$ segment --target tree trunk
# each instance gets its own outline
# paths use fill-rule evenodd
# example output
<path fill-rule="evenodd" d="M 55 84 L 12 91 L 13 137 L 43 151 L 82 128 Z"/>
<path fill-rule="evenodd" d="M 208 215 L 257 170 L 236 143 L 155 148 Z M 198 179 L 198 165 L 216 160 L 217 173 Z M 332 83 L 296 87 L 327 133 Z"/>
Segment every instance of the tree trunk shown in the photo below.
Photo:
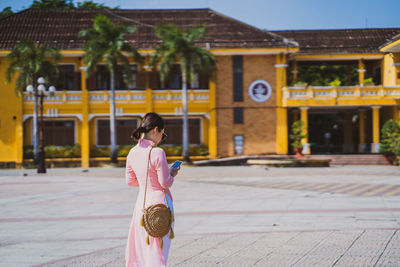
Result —
<path fill-rule="evenodd" d="M 190 164 L 189 147 L 189 143 L 188 122 L 188 112 L 187 93 L 186 74 L 186 70 L 182 69 L 182 93 L 183 113 L 183 161 Z"/>
<path fill-rule="evenodd" d="M 115 67 L 114 70 L 110 75 L 111 94 L 110 101 L 110 151 L 111 163 L 117 163 L 116 139 L 116 118 L 115 97 Z"/>
<path fill-rule="evenodd" d="M 38 95 L 37 86 L 34 75 L 31 75 L 31 84 L 33 85 L 34 89 L 34 104 L 33 121 L 33 125 L 32 142 L 34 153 L 34 163 L 37 164 L 38 164 L 38 151 L 39 147 L 38 134 Z"/>
<path fill-rule="evenodd" d="M 39 138 L 38 145 L 39 143 L 38 150 L 38 162 L 37 173 L 46 173 L 45 158 L 44 146 L 43 129 L 43 110 L 44 108 L 43 103 L 44 95 L 41 95 L 40 98 L 40 115 L 39 134 Z"/>

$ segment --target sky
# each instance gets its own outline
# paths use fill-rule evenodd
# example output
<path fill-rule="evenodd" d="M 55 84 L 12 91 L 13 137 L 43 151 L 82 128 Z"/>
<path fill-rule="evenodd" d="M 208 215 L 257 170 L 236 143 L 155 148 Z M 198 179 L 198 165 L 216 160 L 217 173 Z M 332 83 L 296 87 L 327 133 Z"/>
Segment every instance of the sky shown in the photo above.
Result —
<path fill-rule="evenodd" d="M 98 3 L 103 3 L 108 6 L 114 7 L 118 6 L 124 9 L 154 9 L 197 8 L 210 8 L 218 12 L 262 29 L 273 30 L 304 29 L 332 29 L 355 28 L 367 28 L 400 27 L 400 0 L 98 0 L 94 1 Z M 33 0 L 0 0 L 0 10 L 10 5 L 13 11 L 19 11 L 30 6 Z"/>

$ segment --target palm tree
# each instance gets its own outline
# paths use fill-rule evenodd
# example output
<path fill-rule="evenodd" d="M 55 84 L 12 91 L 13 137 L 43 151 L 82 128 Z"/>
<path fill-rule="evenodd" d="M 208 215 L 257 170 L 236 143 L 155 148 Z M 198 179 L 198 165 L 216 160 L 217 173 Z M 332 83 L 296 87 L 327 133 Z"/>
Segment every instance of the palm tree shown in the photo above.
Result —
<path fill-rule="evenodd" d="M 34 158 L 35 162 L 38 162 L 39 143 L 37 134 L 38 126 L 38 115 L 37 80 L 39 77 L 43 77 L 48 81 L 57 77 L 59 71 L 56 62 L 62 57 L 58 50 L 53 48 L 35 44 L 34 42 L 28 39 L 24 39 L 17 43 L 16 47 L 8 54 L 7 58 L 9 62 L 9 65 L 6 71 L 6 80 L 10 83 L 15 73 L 19 72 L 15 84 L 15 89 L 18 96 L 22 96 L 22 92 L 28 84 L 34 85 L 34 104 L 33 127 L 33 136 Z"/>
<path fill-rule="evenodd" d="M 201 71 L 211 75 L 216 70 L 216 61 L 212 53 L 207 50 L 196 45 L 196 41 L 200 40 L 205 34 L 205 28 L 192 28 L 182 32 L 178 27 L 171 25 L 166 25 L 164 26 L 157 26 L 155 29 L 156 36 L 162 40 L 162 44 L 156 51 L 151 61 L 151 67 L 158 63 L 162 82 L 164 83 L 168 76 L 174 63 L 178 61 L 181 61 L 182 81 L 182 91 L 183 117 L 183 158 L 185 162 L 190 162 L 189 152 L 188 119 L 187 94 L 187 84 L 192 81 L 196 67 Z"/>
<path fill-rule="evenodd" d="M 87 72 L 88 76 L 93 73 L 98 63 L 104 61 L 110 73 L 110 87 L 111 91 L 110 104 L 110 140 L 111 150 L 110 155 L 112 163 L 117 163 L 116 142 L 116 131 L 115 96 L 115 75 L 118 63 L 122 63 L 124 78 L 127 83 L 131 82 L 130 68 L 128 58 L 123 53 L 127 53 L 131 54 L 137 62 L 142 63 L 142 57 L 134 47 L 124 39 L 125 34 L 133 33 L 136 29 L 135 27 L 124 24 L 115 24 L 109 20 L 105 15 L 99 15 L 94 18 L 93 27 L 82 31 L 78 34 L 81 38 L 86 39 L 84 61 L 87 66 Z"/>

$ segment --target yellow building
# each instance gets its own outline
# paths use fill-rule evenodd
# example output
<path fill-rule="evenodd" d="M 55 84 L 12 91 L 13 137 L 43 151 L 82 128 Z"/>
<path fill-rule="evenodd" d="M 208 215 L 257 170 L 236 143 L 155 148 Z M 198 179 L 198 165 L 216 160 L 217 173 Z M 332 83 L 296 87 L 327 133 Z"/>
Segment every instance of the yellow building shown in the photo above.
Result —
<path fill-rule="evenodd" d="M 61 76 L 56 82 L 57 94 L 44 100 L 45 128 L 45 141 L 47 145 L 80 145 L 80 163 L 84 168 L 89 166 L 95 149 L 109 146 L 109 74 L 103 65 L 99 65 L 95 74 L 87 78 L 83 61 L 83 41 L 77 37 L 79 31 L 91 27 L 93 18 L 98 12 L 103 13 L 115 21 L 129 21 L 137 27 L 137 32 L 127 37 L 148 59 L 158 45 L 152 26 L 168 21 L 182 27 L 205 26 L 208 34 L 198 45 L 210 50 L 218 61 L 215 78 L 211 79 L 201 73 L 196 74 L 189 91 L 189 140 L 192 145 L 204 145 L 208 147 L 209 157 L 213 158 L 245 154 L 286 154 L 290 152 L 288 134 L 290 122 L 301 117 L 306 122 L 310 131 L 314 118 L 335 112 L 343 115 L 343 152 L 356 152 L 354 145 L 361 151 L 377 151 L 380 124 L 389 118 L 398 118 L 400 93 L 399 44 L 397 38 L 389 42 L 384 41 L 400 33 L 400 29 L 381 29 L 367 30 L 362 34 L 356 34 L 356 30 L 350 30 L 345 34 L 338 30 L 330 32 L 336 37 L 343 36 L 352 42 L 333 43 L 338 46 L 331 50 L 332 41 L 326 40 L 322 31 L 296 31 L 270 32 L 261 30 L 208 9 L 189 10 L 120 10 L 109 12 L 94 10 L 26 10 L 0 20 L 0 109 L 0 166 L 20 167 L 24 161 L 24 148 L 32 144 L 33 97 L 25 92 L 21 98 L 15 94 L 14 83 L 6 84 L 4 73 L 8 65 L 6 56 L 20 39 L 28 37 L 37 42 L 59 48 L 64 57 L 60 63 Z M 152 111 L 159 113 L 166 119 L 167 145 L 175 145 L 181 142 L 181 126 L 182 111 L 179 61 L 176 65 L 167 84 L 160 84 L 159 74 L 132 62 L 134 84 L 129 87 L 122 82 L 121 74 L 117 75 L 116 107 L 117 111 L 117 144 L 122 145 L 132 144 L 129 135 L 145 113 Z M 357 63 L 358 85 L 334 86 L 288 86 L 287 79 L 297 81 L 302 67 L 323 62 L 346 65 Z M 380 79 L 376 85 L 369 86 L 362 84 L 367 73 L 376 71 L 377 65 L 380 69 Z M 367 42 L 366 33 L 376 37 L 375 43 Z M 304 140 L 305 144 L 312 143 L 314 137 L 310 135 L 310 140 Z M 355 136 L 354 131 L 358 133 L 356 142 L 348 136 Z M 311 38 L 315 49 L 310 49 Z M 358 45 L 359 51 L 352 49 Z"/>
<path fill-rule="evenodd" d="M 400 82 L 400 59 L 398 37 L 400 32 L 400 28 L 384 28 L 380 29 L 311 30 L 285 31 L 275 32 L 300 43 L 300 51 L 289 58 L 289 77 L 293 81 L 304 79 L 309 79 L 308 85 L 283 86 L 283 104 L 288 110 L 290 122 L 301 118 L 306 124 L 309 134 L 309 140 L 303 140 L 305 144 L 311 144 L 305 148 L 306 153 L 326 152 L 335 153 L 375 153 L 379 151 L 381 125 L 391 118 L 399 120 Z M 314 70 L 324 71 L 322 67 L 332 72 L 339 70 L 344 77 L 340 85 L 332 83 L 326 87 L 319 84 L 311 85 L 319 77 L 313 76 Z M 339 142 L 333 143 L 334 139 Z"/>

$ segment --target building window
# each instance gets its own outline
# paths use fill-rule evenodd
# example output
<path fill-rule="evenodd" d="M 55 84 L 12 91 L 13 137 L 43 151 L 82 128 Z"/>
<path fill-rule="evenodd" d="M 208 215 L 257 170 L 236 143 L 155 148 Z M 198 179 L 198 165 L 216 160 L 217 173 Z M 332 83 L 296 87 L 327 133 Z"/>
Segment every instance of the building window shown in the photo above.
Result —
<path fill-rule="evenodd" d="M 238 155 L 243 154 L 244 150 L 244 136 L 242 135 L 238 135 L 234 136 L 234 153 Z"/>
<path fill-rule="evenodd" d="M 116 120 L 116 139 L 117 145 L 128 145 L 132 144 L 133 140 L 131 138 L 131 134 L 137 126 L 137 120 L 133 119 L 131 120 L 125 119 L 127 120 Z M 110 145 L 110 124 L 108 119 L 97 120 L 97 145 Z"/>
<path fill-rule="evenodd" d="M 66 121 L 44 121 L 43 135 L 44 139 L 44 143 L 46 146 L 51 145 L 61 146 L 70 145 L 75 145 L 75 125 L 74 121 Z"/>
<path fill-rule="evenodd" d="M 126 74 L 124 73 L 124 69 L 120 64 L 117 68 L 115 77 L 116 85 L 115 87 L 117 91 L 118 90 L 137 89 L 137 65 L 130 65 L 130 73 Z M 126 76 L 127 75 L 131 75 L 131 81 L 128 85 L 124 80 L 124 79 Z"/>
<path fill-rule="evenodd" d="M 209 78 L 208 74 L 201 70 L 197 64 L 194 67 L 194 71 L 191 83 L 190 84 L 189 83 L 187 88 L 194 89 L 208 89 L 209 85 Z"/>
<path fill-rule="evenodd" d="M 241 56 L 233 56 L 233 101 L 243 101 L 243 57 Z"/>
<path fill-rule="evenodd" d="M 165 126 L 165 132 L 168 136 L 166 140 L 162 143 L 167 144 L 176 144 L 181 145 L 182 143 L 183 119 L 166 119 L 164 120 Z M 189 119 L 189 143 L 192 144 L 200 144 L 201 142 L 201 134 L 200 119 Z"/>
<path fill-rule="evenodd" d="M 94 89 L 101 90 L 109 90 L 110 88 L 110 73 L 105 65 L 98 65 L 96 68 L 95 74 L 96 84 L 96 88 Z"/>
<path fill-rule="evenodd" d="M 115 74 L 115 90 L 140 89 L 145 89 L 146 85 L 146 72 L 138 72 L 137 65 L 132 64 L 130 67 L 130 74 L 124 74 L 124 68 L 120 65 L 117 66 Z M 88 90 L 110 90 L 111 85 L 110 74 L 108 69 L 105 65 L 96 65 L 96 71 L 88 77 L 86 82 Z M 131 83 L 129 84 L 125 83 L 124 79 L 124 75 L 131 75 Z"/>
<path fill-rule="evenodd" d="M 233 110 L 234 120 L 234 124 L 243 124 L 244 119 L 243 112 L 243 108 L 239 107 L 240 108 L 234 108 Z"/>
<path fill-rule="evenodd" d="M 72 65 L 58 65 L 59 73 L 59 75 L 57 79 L 56 86 L 57 90 L 81 90 L 81 77 L 80 72 L 75 72 L 74 67 L 74 65 L 70 64 Z"/>
<path fill-rule="evenodd" d="M 174 64 L 171 69 L 169 74 L 166 78 L 164 82 L 161 81 L 161 77 L 160 72 L 148 72 L 148 79 L 150 88 L 155 89 L 182 89 L 182 81 L 181 64 Z M 193 76 L 191 82 L 187 82 L 187 89 L 209 89 L 209 76 L 206 72 L 201 71 L 197 65 L 194 65 Z"/>

